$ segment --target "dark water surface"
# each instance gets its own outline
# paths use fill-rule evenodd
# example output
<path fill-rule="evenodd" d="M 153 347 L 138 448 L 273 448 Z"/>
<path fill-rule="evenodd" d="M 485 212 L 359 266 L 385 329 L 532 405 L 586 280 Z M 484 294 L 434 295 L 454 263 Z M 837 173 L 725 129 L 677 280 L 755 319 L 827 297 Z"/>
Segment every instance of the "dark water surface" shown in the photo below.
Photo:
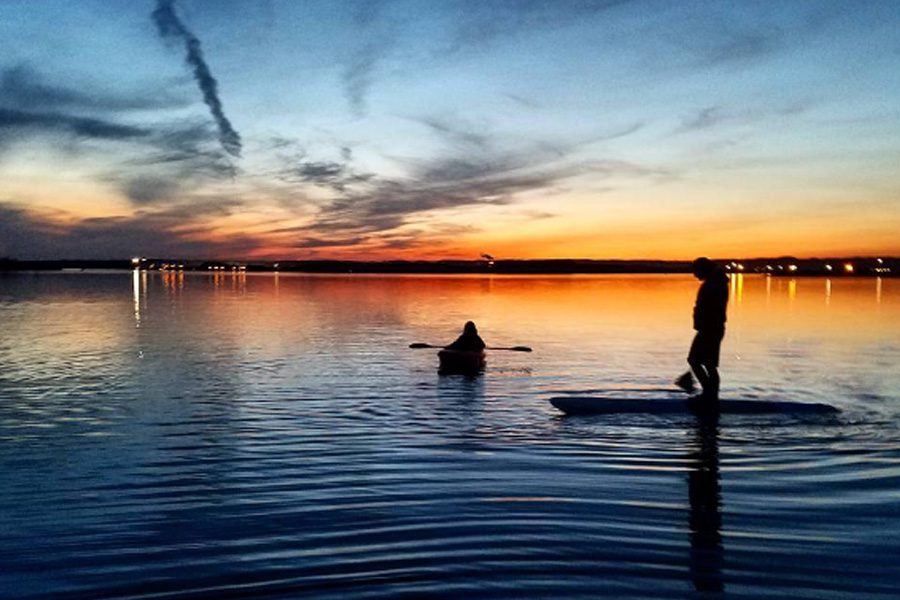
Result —
<path fill-rule="evenodd" d="M 827 402 L 843 409 L 840 417 L 724 416 L 719 423 L 702 423 L 690 416 L 561 417 L 546 401 L 550 395 L 601 388 L 665 387 L 684 370 L 695 281 L 679 276 L 489 278 L 81 273 L 0 276 L 0 596 L 7 598 L 319 597 L 326 598 L 470 597 L 474 598 L 693 597 L 897 598 L 900 586 L 900 280 L 735 278 L 723 357 L 723 397 Z M 409 342 L 448 343 L 470 317 L 491 345 L 532 345 L 534 354 L 493 352 L 480 378 L 437 375 L 435 351 L 407 349 Z"/>

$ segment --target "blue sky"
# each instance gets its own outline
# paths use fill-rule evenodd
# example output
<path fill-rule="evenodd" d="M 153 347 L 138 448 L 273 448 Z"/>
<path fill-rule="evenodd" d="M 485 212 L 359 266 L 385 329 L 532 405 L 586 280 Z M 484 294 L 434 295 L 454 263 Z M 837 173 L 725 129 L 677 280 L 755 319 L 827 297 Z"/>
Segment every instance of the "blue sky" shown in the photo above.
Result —
<path fill-rule="evenodd" d="M 900 253 L 900 40 L 900 2 L 874 2 L 436 1 L 302 2 L 198 1 L 4 1 L 0 13 L 0 255 L 30 258 L 154 255 L 293 258 L 476 257 L 482 251 L 505 257 L 664 257 Z M 199 54 L 188 60 L 189 41 Z"/>

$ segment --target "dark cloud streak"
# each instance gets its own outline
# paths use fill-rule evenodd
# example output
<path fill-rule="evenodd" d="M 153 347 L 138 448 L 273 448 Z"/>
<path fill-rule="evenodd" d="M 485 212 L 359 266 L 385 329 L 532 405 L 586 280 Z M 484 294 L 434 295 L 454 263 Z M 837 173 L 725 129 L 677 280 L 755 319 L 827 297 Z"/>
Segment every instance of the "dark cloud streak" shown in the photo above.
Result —
<path fill-rule="evenodd" d="M 225 114 L 218 93 L 218 85 L 205 61 L 199 40 L 179 19 L 174 10 L 174 0 L 158 0 L 157 7 L 151 14 L 161 37 L 181 39 L 184 43 L 187 63 L 192 67 L 194 76 L 201 91 L 204 101 L 209 108 L 218 128 L 220 141 L 225 150 L 232 156 L 239 157 L 242 149 L 241 137 L 234 129 Z"/>
<path fill-rule="evenodd" d="M 137 138 L 149 136 L 150 131 L 143 128 L 115 123 L 99 119 L 82 117 L 52 112 L 29 112 L 13 109 L 0 108 L 0 131 L 14 129 L 72 134 L 79 137 L 112 140 L 120 140 Z"/>
<path fill-rule="evenodd" d="M 187 104 L 184 99 L 170 94 L 164 91 L 154 90 L 153 94 L 143 91 L 136 91 L 132 93 L 114 93 L 95 89 L 87 84 L 78 89 L 47 83 L 38 72 L 26 65 L 21 64 L 4 70 L 0 76 L 0 104 L 6 107 L 30 111 L 46 110 L 50 111 L 69 110 L 86 113 L 117 111 L 146 110 L 182 107 Z"/>
<path fill-rule="evenodd" d="M 74 259 L 123 259 L 136 254 L 190 258 L 241 256 L 263 246 L 263 241 L 250 236 L 232 235 L 226 240 L 219 241 L 210 238 L 208 229 L 200 225 L 186 230 L 184 218 L 194 218 L 208 209 L 213 216 L 224 210 L 221 200 L 205 204 L 185 206 L 157 212 L 141 212 L 129 217 L 92 218 L 72 223 L 56 221 L 52 215 L 43 214 L 17 206 L 0 202 L 0 254 L 23 259 L 56 259 L 63 257 Z"/>

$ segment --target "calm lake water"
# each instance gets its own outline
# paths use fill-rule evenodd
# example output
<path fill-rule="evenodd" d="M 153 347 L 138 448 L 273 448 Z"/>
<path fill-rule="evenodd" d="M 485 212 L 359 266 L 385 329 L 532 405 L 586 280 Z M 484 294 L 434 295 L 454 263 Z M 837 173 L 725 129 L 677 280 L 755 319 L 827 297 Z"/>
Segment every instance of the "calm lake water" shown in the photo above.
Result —
<path fill-rule="evenodd" d="M 692 334 L 690 316 L 697 282 L 686 276 L 456 277 L 62 273 L 0 276 L 0 592 L 4 598 L 316 597 L 325 598 L 471 597 L 475 598 L 676 597 L 898 598 L 900 583 L 900 280 L 735 278 L 722 361 L 723 397 L 826 402 L 843 409 L 838 417 L 724 416 L 716 426 L 686 415 L 563 417 L 546 401 L 551 395 L 602 388 L 667 388 L 681 371 Z M 489 345 L 532 345 L 534 353 L 492 352 L 482 377 L 438 376 L 435 350 L 409 350 L 410 342 L 449 343 L 467 319 L 475 320 Z"/>

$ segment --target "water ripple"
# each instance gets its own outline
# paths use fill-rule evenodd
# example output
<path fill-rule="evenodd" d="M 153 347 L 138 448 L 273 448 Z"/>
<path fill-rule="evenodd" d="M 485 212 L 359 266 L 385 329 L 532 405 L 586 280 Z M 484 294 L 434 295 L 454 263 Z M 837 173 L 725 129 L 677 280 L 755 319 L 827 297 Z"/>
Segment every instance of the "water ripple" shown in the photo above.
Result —
<path fill-rule="evenodd" d="M 552 395 L 618 387 L 625 393 L 664 393 L 669 381 L 642 372 L 648 356 L 662 363 L 681 348 L 683 332 L 654 328 L 652 335 L 595 314 L 608 336 L 562 321 L 546 326 L 526 316 L 548 301 L 523 283 L 408 279 L 281 278 L 276 296 L 271 278 L 248 278 L 224 289 L 210 279 L 188 277 L 176 303 L 160 280 L 149 279 L 146 294 L 133 298 L 131 280 L 107 275 L 8 283 L 0 292 L 0 319 L 12 325 L 0 337 L 0 577 L 4 598 L 416 598 L 425 596 L 494 598 L 695 597 L 896 598 L 900 592 L 900 447 L 897 375 L 882 369 L 898 357 L 896 344 L 863 340 L 853 347 L 871 360 L 853 359 L 853 374 L 830 373 L 837 348 L 823 341 L 798 343 L 742 338 L 742 361 L 726 360 L 726 394 L 748 398 L 830 402 L 844 411 L 836 418 L 726 416 L 714 425 L 686 416 L 630 415 L 564 419 L 545 400 Z M 518 344 L 516 324 L 504 325 L 506 312 L 525 320 L 541 343 L 531 355 L 493 353 L 483 377 L 437 376 L 434 352 L 407 351 L 408 341 L 435 340 L 467 313 L 495 326 L 494 335 Z M 588 279 L 552 297 L 573 312 L 603 296 L 609 281 Z M 694 284 L 663 278 L 643 290 L 651 296 L 672 285 L 690 295 Z M 449 315 L 433 319 L 448 298 L 459 299 Z M 743 301 L 752 307 L 754 288 L 748 284 Z M 783 369 L 762 356 L 795 363 Z M 662 367 L 675 374 L 684 364 L 673 362 Z"/>

